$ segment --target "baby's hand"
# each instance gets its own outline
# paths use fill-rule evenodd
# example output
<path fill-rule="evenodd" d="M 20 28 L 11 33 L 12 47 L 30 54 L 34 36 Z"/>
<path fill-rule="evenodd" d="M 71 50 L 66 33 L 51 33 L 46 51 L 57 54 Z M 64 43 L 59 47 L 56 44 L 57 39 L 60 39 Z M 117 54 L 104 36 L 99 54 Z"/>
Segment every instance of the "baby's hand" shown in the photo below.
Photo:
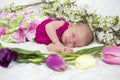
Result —
<path fill-rule="evenodd" d="M 73 53 L 73 49 L 68 47 L 62 47 L 61 50 L 62 53 Z"/>
<path fill-rule="evenodd" d="M 73 53 L 73 49 L 68 47 L 66 47 L 61 43 L 56 43 L 56 47 L 58 47 L 58 51 L 64 53 Z"/>
<path fill-rule="evenodd" d="M 52 43 L 48 45 L 47 48 L 49 51 L 52 51 L 65 53 L 73 53 L 73 49 L 71 48 L 65 47 L 64 45 L 60 44 L 54 44 Z"/>

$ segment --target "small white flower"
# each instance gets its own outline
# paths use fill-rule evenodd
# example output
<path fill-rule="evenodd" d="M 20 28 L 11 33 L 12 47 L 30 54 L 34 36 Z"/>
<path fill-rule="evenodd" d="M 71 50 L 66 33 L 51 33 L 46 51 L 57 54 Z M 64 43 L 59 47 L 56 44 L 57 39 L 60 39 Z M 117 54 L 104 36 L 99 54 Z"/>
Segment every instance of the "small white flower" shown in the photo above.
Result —
<path fill-rule="evenodd" d="M 111 41 L 112 39 L 113 41 L 113 34 L 108 32 L 106 32 L 103 38 L 103 41 L 106 43 L 110 43 Z"/>

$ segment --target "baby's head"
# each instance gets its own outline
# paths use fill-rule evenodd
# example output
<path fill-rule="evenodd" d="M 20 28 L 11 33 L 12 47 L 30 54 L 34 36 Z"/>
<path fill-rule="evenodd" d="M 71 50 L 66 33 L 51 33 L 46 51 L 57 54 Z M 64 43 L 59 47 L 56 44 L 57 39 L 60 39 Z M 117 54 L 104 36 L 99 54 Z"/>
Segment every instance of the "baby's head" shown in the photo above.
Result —
<path fill-rule="evenodd" d="M 91 30 L 88 25 L 81 23 L 79 24 L 70 24 L 67 30 L 63 33 L 62 38 L 62 42 L 65 46 L 70 47 L 79 47 L 87 45 L 91 43 L 93 39 L 93 34 Z"/>

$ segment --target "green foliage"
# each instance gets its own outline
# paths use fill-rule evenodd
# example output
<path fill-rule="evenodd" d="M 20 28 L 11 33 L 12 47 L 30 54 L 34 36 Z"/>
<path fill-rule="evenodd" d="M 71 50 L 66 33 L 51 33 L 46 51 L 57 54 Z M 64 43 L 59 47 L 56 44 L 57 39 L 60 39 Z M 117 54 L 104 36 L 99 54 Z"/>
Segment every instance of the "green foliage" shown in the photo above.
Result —
<path fill-rule="evenodd" d="M 2 35 L 2 40 L 9 43 L 14 42 L 9 36 L 10 35 L 4 35 L 3 37 Z"/>
<path fill-rule="evenodd" d="M 6 23 L 2 22 L 0 22 L 0 27 L 6 26 Z"/>
<path fill-rule="evenodd" d="M 36 50 L 37 51 L 32 51 L 19 48 L 10 48 L 10 50 L 15 51 L 19 53 L 19 56 L 17 60 L 15 61 L 20 62 L 24 63 L 22 62 L 27 63 L 31 63 L 40 64 L 40 62 L 44 62 L 45 61 L 45 57 L 44 54 L 43 56 L 41 52 Z"/>
<path fill-rule="evenodd" d="M 82 55 L 85 54 L 99 54 L 105 46 L 97 46 L 99 47 L 94 47 L 86 49 L 79 50 L 74 53 L 76 54 Z"/>

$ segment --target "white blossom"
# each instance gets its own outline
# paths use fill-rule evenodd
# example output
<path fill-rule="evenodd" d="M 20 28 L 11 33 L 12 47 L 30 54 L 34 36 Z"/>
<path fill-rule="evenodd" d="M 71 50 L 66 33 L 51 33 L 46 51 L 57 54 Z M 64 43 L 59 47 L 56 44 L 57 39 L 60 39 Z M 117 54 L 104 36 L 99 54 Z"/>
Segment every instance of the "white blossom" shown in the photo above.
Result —
<path fill-rule="evenodd" d="M 104 42 L 108 43 L 112 42 L 110 41 L 113 40 L 113 34 L 108 32 L 109 31 L 107 31 L 104 36 L 103 39 Z"/>

